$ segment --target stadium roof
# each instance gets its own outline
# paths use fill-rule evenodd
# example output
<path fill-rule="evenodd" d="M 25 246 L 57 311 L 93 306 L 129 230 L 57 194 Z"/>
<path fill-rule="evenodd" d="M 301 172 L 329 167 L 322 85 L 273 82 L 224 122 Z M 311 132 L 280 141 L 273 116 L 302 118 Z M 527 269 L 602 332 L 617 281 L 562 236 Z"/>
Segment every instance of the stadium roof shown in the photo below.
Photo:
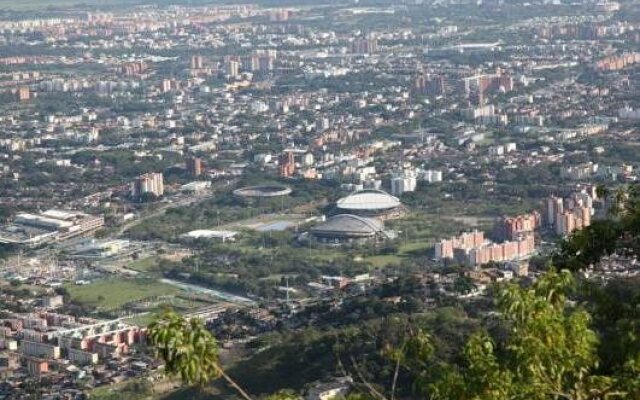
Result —
<path fill-rule="evenodd" d="M 233 238 L 239 233 L 235 231 L 221 230 L 210 230 L 202 229 L 200 230 L 194 230 L 184 234 L 182 236 L 186 238 L 197 239 L 203 238 L 208 239 L 214 238 L 217 239 L 222 239 L 224 240 Z"/>
<path fill-rule="evenodd" d="M 311 229 L 311 233 L 318 236 L 353 237 L 367 237 L 372 236 L 383 231 L 384 227 L 381 221 L 371 218 L 367 218 L 350 214 L 339 214 L 330 218 L 325 222 L 316 226 Z"/>
<path fill-rule="evenodd" d="M 355 192 L 338 200 L 336 204 L 339 209 L 348 210 L 387 210 L 395 208 L 401 205 L 400 200 L 396 197 L 389 194 L 383 191 L 370 189 L 371 190 L 363 190 Z"/>

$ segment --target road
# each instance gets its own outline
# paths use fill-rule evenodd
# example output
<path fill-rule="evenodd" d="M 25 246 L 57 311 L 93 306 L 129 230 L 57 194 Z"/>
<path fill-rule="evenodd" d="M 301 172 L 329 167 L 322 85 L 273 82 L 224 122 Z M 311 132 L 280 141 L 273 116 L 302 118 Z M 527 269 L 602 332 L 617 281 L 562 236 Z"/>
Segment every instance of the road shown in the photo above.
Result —
<path fill-rule="evenodd" d="M 163 213 L 172 208 L 177 208 L 197 204 L 213 197 L 216 193 L 216 187 L 212 186 L 206 193 L 182 197 L 175 201 L 171 202 L 167 202 L 161 205 L 153 211 L 144 214 L 140 217 L 124 224 L 117 229 L 112 235 L 109 235 L 110 238 L 116 238 L 122 236 L 125 232 L 146 220 L 162 215 Z M 225 181 L 227 182 L 217 184 L 217 188 L 229 186 L 235 183 L 235 181 Z"/>
<path fill-rule="evenodd" d="M 227 302 L 245 306 L 254 306 L 257 304 L 254 300 L 227 292 L 212 289 L 192 284 L 182 282 L 166 278 L 164 278 L 159 281 L 178 287 L 188 292 L 190 291 L 207 295 L 223 300 Z"/>

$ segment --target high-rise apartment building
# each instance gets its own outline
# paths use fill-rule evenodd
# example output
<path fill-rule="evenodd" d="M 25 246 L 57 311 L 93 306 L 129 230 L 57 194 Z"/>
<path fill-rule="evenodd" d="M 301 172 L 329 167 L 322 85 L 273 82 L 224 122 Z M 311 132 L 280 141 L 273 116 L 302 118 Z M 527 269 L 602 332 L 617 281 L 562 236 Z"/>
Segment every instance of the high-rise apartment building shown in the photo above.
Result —
<path fill-rule="evenodd" d="M 280 176 L 285 177 L 292 177 L 295 173 L 295 166 L 294 153 L 291 151 L 287 151 L 280 156 L 279 164 L 280 170 Z"/>
<path fill-rule="evenodd" d="M 238 77 L 240 73 L 240 62 L 237 60 L 233 59 L 229 59 L 226 63 L 226 71 L 229 76 L 229 77 L 234 78 Z"/>
<path fill-rule="evenodd" d="M 578 192 L 574 193 L 569 197 L 564 199 L 553 196 L 549 197 L 545 203 L 545 216 L 547 225 L 553 228 L 556 234 L 563 236 L 568 235 L 574 231 L 591 225 L 591 218 L 594 212 L 593 207 L 593 198 L 586 190 Z"/>
<path fill-rule="evenodd" d="M 201 158 L 197 157 L 189 157 L 186 162 L 186 166 L 187 172 L 190 176 L 195 177 L 202 175 L 203 171 L 203 162 Z"/>
<path fill-rule="evenodd" d="M 147 194 L 157 197 L 161 197 L 164 193 L 163 173 L 147 173 L 135 179 L 131 186 L 131 197 L 140 200 Z"/>
<path fill-rule="evenodd" d="M 405 170 L 398 173 L 394 173 L 391 178 L 391 193 L 396 196 L 402 195 L 405 192 L 412 192 L 416 190 L 417 184 L 417 173 L 413 170 Z"/>
<path fill-rule="evenodd" d="M 467 232 L 455 237 L 437 242 L 434 248 L 436 260 L 453 259 L 465 265 L 474 266 L 485 264 L 491 262 L 501 262 L 520 259 L 524 258 L 532 254 L 535 249 L 535 241 L 533 233 L 522 234 L 513 240 L 506 241 L 501 243 L 493 243 L 485 240 L 483 232 L 476 230 L 472 232 Z"/>
<path fill-rule="evenodd" d="M 496 235 L 504 240 L 513 240 L 523 234 L 531 233 L 540 226 L 541 215 L 537 212 L 531 212 L 533 213 L 520 215 L 513 217 L 504 217 L 499 220 L 496 226 Z"/>
<path fill-rule="evenodd" d="M 172 81 L 169 79 L 163 79 L 161 83 L 161 91 L 164 93 L 170 92 L 172 89 Z"/>
<path fill-rule="evenodd" d="M 374 38 L 358 38 L 353 41 L 351 48 L 351 52 L 357 54 L 373 54 L 378 52 L 378 41 Z"/>
<path fill-rule="evenodd" d="M 202 69 L 203 67 L 203 59 L 201 55 L 193 55 L 191 58 L 190 64 L 190 68 L 193 69 Z"/>
<path fill-rule="evenodd" d="M 19 101 L 26 101 L 30 100 L 31 96 L 30 89 L 28 86 L 21 86 L 18 90 L 17 96 Z"/>

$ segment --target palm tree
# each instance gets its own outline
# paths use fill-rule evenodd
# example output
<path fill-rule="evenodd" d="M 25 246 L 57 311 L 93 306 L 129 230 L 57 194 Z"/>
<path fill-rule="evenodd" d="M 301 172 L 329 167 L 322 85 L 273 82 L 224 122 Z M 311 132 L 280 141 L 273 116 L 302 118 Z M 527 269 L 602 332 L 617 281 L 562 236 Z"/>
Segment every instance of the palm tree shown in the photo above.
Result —
<path fill-rule="evenodd" d="M 166 311 L 157 319 L 149 325 L 148 338 L 157 356 L 165 362 L 165 369 L 168 374 L 179 376 L 183 382 L 189 385 L 196 384 L 203 386 L 212 380 L 221 377 L 231 386 L 246 400 L 252 400 L 251 396 L 223 371 L 219 364 L 218 347 L 216 339 L 206 328 L 201 320 L 196 318 L 188 320 L 172 311 Z"/>

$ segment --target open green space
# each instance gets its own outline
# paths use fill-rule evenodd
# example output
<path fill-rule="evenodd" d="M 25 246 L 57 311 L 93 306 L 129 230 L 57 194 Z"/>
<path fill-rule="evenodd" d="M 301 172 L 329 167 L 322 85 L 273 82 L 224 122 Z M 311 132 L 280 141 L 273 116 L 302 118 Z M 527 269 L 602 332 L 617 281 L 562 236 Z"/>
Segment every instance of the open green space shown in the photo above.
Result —
<path fill-rule="evenodd" d="M 376 268 L 384 267 L 390 265 L 399 265 L 402 261 L 416 256 L 425 255 L 429 252 L 433 245 L 431 241 L 417 241 L 413 242 L 401 243 L 398 247 L 398 251 L 394 254 L 388 254 L 369 256 L 364 258 L 365 261 L 371 263 L 372 266 Z"/>
<path fill-rule="evenodd" d="M 402 263 L 403 257 L 399 255 L 377 255 L 375 256 L 366 257 L 364 261 L 370 262 L 373 267 L 377 268 L 381 268 L 390 265 L 396 265 Z"/>
<path fill-rule="evenodd" d="M 150 256 L 152 257 L 147 257 L 136 260 L 127 264 L 126 267 L 129 269 L 140 272 L 148 272 L 154 268 L 157 264 L 158 258 L 154 256 Z"/>
<path fill-rule="evenodd" d="M 155 313 L 150 313 L 146 314 L 139 315 L 123 320 L 127 323 L 131 325 L 135 325 L 140 327 L 144 327 L 147 326 L 157 318 L 157 314 Z"/>
<path fill-rule="evenodd" d="M 105 280 L 97 281 L 87 285 L 74 285 L 72 284 L 65 286 L 73 301 L 94 306 L 101 309 L 113 309 L 121 307 L 125 304 L 133 301 L 145 299 L 156 296 L 174 295 L 180 291 L 173 286 L 159 282 L 153 279 L 137 279 L 111 278 Z"/>

